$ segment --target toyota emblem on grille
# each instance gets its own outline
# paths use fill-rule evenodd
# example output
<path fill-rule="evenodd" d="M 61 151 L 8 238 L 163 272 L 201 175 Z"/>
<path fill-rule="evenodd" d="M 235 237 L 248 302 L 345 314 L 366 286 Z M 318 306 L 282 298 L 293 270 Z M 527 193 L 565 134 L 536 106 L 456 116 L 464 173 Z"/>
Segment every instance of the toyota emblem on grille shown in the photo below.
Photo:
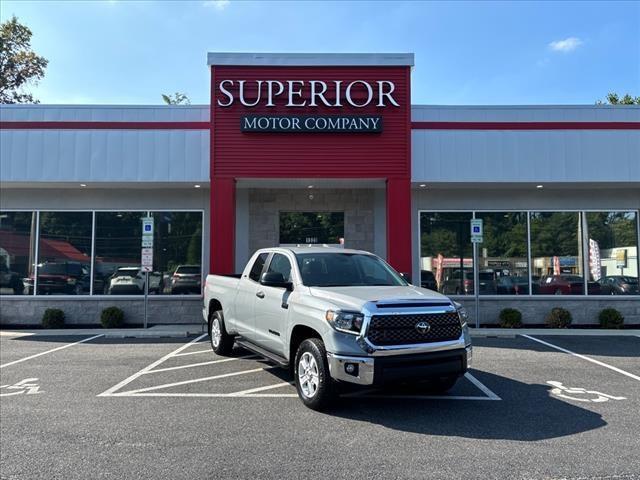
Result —
<path fill-rule="evenodd" d="M 415 328 L 419 333 L 424 335 L 425 334 L 429 332 L 431 328 L 430 324 L 424 321 L 419 321 L 421 322 L 416 323 Z"/>

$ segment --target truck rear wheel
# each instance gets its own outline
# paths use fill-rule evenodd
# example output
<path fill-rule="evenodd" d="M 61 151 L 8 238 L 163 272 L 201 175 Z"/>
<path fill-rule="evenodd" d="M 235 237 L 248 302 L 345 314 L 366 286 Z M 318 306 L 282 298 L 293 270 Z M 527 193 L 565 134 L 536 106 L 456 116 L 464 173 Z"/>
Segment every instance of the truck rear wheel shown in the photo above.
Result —
<path fill-rule="evenodd" d="M 211 346 L 213 350 L 216 354 L 225 356 L 230 354 L 232 350 L 235 338 L 227 333 L 224 323 L 222 311 L 215 311 L 213 314 L 209 323 L 209 334 Z"/>
<path fill-rule="evenodd" d="M 294 378 L 299 397 L 306 406 L 314 410 L 322 410 L 328 407 L 332 402 L 335 396 L 335 386 L 330 374 L 324 344 L 320 339 L 314 338 L 304 340 L 299 346 L 295 358 Z"/>

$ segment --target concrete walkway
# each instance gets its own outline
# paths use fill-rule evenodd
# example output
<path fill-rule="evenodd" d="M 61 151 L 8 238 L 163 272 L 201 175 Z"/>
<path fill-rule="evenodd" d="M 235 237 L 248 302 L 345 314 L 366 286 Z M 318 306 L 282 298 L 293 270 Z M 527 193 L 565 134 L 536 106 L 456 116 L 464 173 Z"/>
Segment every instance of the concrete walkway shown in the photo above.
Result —
<path fill-rule="evenodd" d="M 6 329 L 0 330 L 0 336 L 10 336 L 15 337 L 35 335 L 46 336 L 68 336 L 72 335 L 87 336 L 102 334 L 107 338 L 179 338 L 206 333 L 206 328 L 204 324 L 166 325 L 158 325 L 145 329 L 140 328 L 110 329 L 98 328 L 76 329 L 69 328 L 61 329 L 24 329 L 16 330 Z M 609 330 L 596 328 L 592 329 L 561 329 L 539 328 L 505 329 L 499 328 L 470 328 L 471 337 L 501 337 L 512 338 L 517 335 L 572 336 L 640 336 L 640 329 Z"/>
<path fill-rule="evenodd" d="M 4 329 L 0 330 L 0 336 L 11 336 L 15 337 L 35 335 L 46 336 L 70 336 L 68 335 L 89 336 L 103 334 L 105 338 L 179 338 L 206 333 L 206 327 L 203 322 L 202 324 L 166 325 L 157 325 L 146 329 L 138 328 L 111 329 L 97 328 L 75 329 L 71 328 L 59 329 L 24 329 L 16 330 Z"/>

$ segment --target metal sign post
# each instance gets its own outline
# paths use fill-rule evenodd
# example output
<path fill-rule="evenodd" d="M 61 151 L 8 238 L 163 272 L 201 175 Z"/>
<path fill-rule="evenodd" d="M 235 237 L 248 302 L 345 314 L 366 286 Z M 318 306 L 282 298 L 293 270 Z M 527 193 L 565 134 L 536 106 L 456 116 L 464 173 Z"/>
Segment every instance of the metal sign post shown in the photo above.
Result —
<path fill-rule="evenodd" d="M 148 319 L 148 304 L 149 282 L 149 272 L 153 271 L 153 238 L 154 228 L 153 217 L 143 217 L 142 222 L 141 267 L 141 271 L 145 273 L 144 292 L 144 328 L 147 329 Z"/>
<path fill-rule="evenodd" d="M 479 317 L 479 276 L 478 253 L 478 244 L 483 242 L 483 223 L 482 219 L 471 219 L 471 240 L 473 248 L 474 288 L 475 310 L 475 318 L 476 328 L 479 328 L 480 324 Z"/>

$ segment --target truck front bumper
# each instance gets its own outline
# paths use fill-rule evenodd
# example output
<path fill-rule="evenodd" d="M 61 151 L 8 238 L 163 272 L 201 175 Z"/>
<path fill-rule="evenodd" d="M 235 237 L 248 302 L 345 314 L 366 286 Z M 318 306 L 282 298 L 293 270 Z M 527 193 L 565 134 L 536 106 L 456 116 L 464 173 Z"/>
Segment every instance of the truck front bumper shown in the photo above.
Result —
<path fill-rule="evenodd" d="M 471 364 L 472 348 L 470 344 L 464 348 L 441 351 L 400 355 L 373 357 L 347 356 L 327 353 L 330 373 L 333 379 L 362 385 L 380 385 L 400 381 L 425 379 L 464 374 Z"/>

